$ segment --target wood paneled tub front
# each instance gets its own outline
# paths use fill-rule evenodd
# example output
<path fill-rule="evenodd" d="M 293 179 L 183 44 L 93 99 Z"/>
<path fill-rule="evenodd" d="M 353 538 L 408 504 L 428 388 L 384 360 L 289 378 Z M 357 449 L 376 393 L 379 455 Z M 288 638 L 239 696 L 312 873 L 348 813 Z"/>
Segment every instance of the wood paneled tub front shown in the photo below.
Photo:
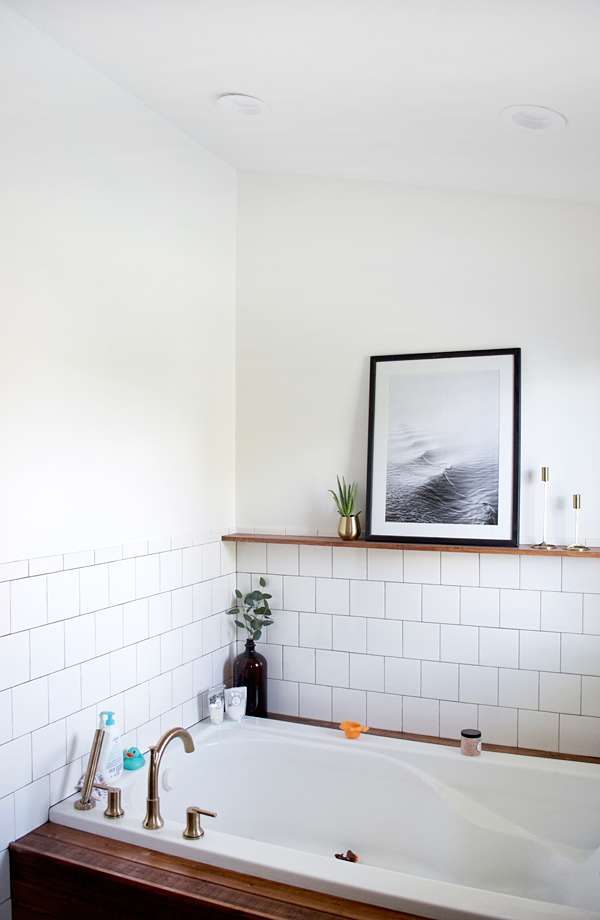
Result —
<path fill-rule="evenodd" d="M 487 918 L 502 920 L 600 920 L 600 765 L 484 751 L 481 757 L 462 757 L 458 748 L 362 734 L 356 741 L 333 729 L 261 719 L 248 719 L 215 727 L 204 721 L 190 730 L 196 750 L 187 755 L 178 739 L 168 746 L 160 770 L 160 808 L 166 824 L 158 831 L 143 830 L 148 768 L 126 774 L 122 779 L 124 817 L 107 821 L 100 806 L 89 812 L 75 811 L 72 797 L 51 809 L 50 823 L 10 846 L 15 920 L 38 917 L 129 918 L 294 918 L 300 920 L 421 917 L 448 920 Z M 198 840 L 183 839 L 187 806 L 217 812 L 217 818 L 202 818 L 205 836 Z M 335 858 L 350 850 L 359 857 L 356 863 Z"/>

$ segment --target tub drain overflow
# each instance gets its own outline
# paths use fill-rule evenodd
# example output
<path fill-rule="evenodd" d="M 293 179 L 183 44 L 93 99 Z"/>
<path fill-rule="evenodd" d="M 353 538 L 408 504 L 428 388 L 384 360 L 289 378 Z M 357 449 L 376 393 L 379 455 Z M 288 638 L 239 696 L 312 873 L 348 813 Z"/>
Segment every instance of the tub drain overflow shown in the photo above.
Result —
<path fill-rule="evenodd" d="M 348 850 L 345 856 L 343 853 L 335 854 L 335 858 L 346 861 L 352 862 L 354 863 L 358 861 L 358 856 L 350 850 Z"/>

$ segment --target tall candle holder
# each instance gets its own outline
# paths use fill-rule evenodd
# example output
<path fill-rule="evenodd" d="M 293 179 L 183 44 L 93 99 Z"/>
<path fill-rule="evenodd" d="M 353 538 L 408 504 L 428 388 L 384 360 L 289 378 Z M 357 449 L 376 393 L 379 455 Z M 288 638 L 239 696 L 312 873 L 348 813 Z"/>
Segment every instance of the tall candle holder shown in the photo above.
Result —
<path fill-rule="evenodd" d="M 578 530 L 579 510 L 581 506 L 580 494 L 573 494 L 573 507 L 575 510 L 575 542 L 563 548 L 567 550 L 581 552 L 589 551 L 589 547 L 578 542 Z"/>
<path fill-rule="evenodd" d="M 544 484 L 544 501 L 543 524 L 543 541 L 537 544 L 531 544 L 533 549 L 552 550 L 557 548 L 556 545 L 547 543 L 546 536 L 547 510 L 547 486 L 549 479 L 549 467 L 541 467 L 541 477 Z"/>

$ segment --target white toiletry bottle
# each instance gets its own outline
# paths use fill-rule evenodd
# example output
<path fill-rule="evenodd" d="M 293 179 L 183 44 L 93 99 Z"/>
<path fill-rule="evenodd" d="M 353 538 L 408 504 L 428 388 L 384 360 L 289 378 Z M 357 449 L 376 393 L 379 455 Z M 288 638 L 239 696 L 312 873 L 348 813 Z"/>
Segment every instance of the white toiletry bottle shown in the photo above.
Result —
<path fill-rule="evenodd" d="M 101 711 L 99 727 L 105 730 L 105 734 L 98 764 L 98 771 L 102 776 L 105 783 L 111 785 L 119 779 L 123 770 L 123 759 L 118 728 L 114 720 L 114 712 Z"/>

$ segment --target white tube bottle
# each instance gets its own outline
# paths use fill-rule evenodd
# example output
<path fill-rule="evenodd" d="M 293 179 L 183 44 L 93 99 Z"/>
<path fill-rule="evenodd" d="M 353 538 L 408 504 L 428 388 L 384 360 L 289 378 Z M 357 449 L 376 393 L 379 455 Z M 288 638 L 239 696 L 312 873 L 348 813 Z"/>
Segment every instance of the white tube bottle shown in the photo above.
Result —
<path fill-rule="evenodd" d="M 123 770 L 123 759 L 119 731 L 114 719 L 114 712 L 108 711 L 101 711 L 100 716 L 99 728 L 104 729 L 105 733 L 98 763 L 98 771 L 107 785 L 112 785 L 119 779 Z"/>

